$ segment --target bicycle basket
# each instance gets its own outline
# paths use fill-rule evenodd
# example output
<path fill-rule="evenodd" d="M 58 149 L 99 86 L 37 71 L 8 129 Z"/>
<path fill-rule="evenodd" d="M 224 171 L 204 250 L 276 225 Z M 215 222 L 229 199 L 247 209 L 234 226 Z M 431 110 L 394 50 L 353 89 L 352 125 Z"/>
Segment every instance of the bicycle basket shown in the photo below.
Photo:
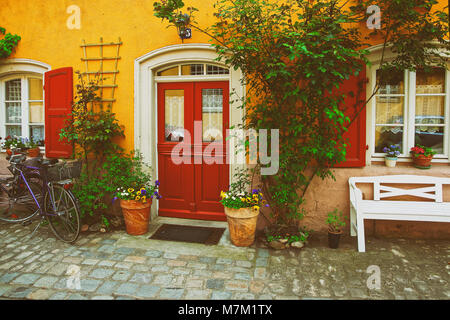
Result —
<path fill-rule="evenodd" d="M 82 165 L 82 161 L 80 160 L 70 162 L 64 162 L 58 163 L 52 166 L 48 167 L 47 173 L 47 177 L 48 181 L 59 181 L 63 180 L 76 178 L 80 177 Z"/>

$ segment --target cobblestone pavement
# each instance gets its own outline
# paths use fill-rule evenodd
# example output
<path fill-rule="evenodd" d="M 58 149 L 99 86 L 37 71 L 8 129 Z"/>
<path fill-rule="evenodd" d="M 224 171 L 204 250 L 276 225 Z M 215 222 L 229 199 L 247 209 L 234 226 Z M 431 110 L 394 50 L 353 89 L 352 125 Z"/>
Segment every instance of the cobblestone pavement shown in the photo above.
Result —
<path fill-rule="evenodd" d="M 216 246 L 149 240 L 147 236 L 131 237 L 123 231 L 107 233 L 83 233 L 75 245 L 67 245 L 56 239 L 47 227 L 42 227 L 33 238 L 28 239 L 32 226 L 13 225 L 0 222 L 0 299 L 223 299 L 227 300 L 258 299 L 449 299 L 450 247 L 448 241 L 430 241 L 368 238 L 367 253 L 357 253 L 355 238 L 346 239 L 339 249 L 329 249 L 324 239 L 313 239 L 302 249 L 295 251 L 278 251 L 254 246 L 249 248 L 236 248 L 229 244 L 227 236 Z"/>

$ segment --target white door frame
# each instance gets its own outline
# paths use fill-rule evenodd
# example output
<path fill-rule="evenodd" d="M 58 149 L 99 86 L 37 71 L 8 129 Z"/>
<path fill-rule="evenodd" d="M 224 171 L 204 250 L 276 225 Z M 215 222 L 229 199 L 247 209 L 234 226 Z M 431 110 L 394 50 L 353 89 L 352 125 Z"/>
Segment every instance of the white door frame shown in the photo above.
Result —
<path fill-rule="evenodd" d="M 210 44 L 198 43 L 192 44 L 183 44 L 173 45 L 154 50 L 142 56 L 135 60 L 134 71 L 134 149 L 139 150 L 142 154 L 145 162 L 151 165 L 152 171 L 152 175 L 156 180 L 158 175 L 157 146 L 158 119 L 157 106 L 157 82 L 155 78 L 157 70 L 170 65 L 182 63 L 209 63 L 222 66 L 227 67 L 223 62 L 217 61 L 217 54 L 214 48 Z M 230 87 L 230 93 L 234 92 L 239 97 L 244 97 L 245 93 L 245 88 L 241 80 L 243 76 L 241 70 L 235 70 L 230 67 L 230 72 L 225 79 L 229 81 Z M 232 102 L 237 99 L 230 99 L 230 126 L 236 126 L 242 123 L 243 115 L 243 111 L 239 106 L 239 102 Z M 191 77 L 174 77 L 172 81 L 212 81 L 214 77 L 203 78 L 200 76 Z M 240 164 L 230 164 L 230 181 L 232 180 L 234 169 Z M 152 207 L 152 217 L 157 215 L 157 205 Z M 222 75 L 217 77 L 217 80 L 225 80 Z"/>

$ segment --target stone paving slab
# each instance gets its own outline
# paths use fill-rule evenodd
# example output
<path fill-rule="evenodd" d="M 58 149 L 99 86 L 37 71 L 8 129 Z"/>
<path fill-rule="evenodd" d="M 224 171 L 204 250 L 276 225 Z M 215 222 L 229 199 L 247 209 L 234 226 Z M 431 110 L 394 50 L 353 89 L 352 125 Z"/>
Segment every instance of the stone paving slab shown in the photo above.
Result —
<path fill-rule="evenodd" d="M 216 246 L 149 240 L 149 235 L 136 237 L 127 235 L 124 231 L 105 233 L 82 233 L 75 245 L 69 245 L 57 240 L 47 227 L 41 227 L 33 239 L 28 238 L 34 225 L 24 226 L 0 222 L 0 299 L 83 300 L 140 299 L 251 300 L 284 299 L 435 299 L 450 300 L 450 241 L 436 241 L 368 238 L 366 254 L 357 252 L 355 238 L 346 238 L 339 249 L 329 249 L 324 239 L 315 234 L 304 248 L 296 251 L 276 251 L 255 245 L 248 248 L 232 247 L 227 237 Z"/>

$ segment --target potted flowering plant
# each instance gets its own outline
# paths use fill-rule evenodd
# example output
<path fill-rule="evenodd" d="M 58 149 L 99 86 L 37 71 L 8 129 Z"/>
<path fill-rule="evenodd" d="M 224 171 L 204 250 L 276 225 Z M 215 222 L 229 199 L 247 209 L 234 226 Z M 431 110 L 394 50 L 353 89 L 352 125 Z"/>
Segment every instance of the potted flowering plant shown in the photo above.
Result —
<path fill-rule="evenodd" d="M 414 166 L 420 169 L 429 169 L 431 166 L 431 161 L 434 156 L 437 152 L 432 149 L 431 147 L 426 147 L 421 145 L 417 145 L 413 147 L 412 147 L 410 152 L 413 160 Z"/>
<path fill-rule="evenodd" d="M 24 139 L 16 136 L 11 137 L 9 134 L 4 140 L 4 141 L 2 144 L 2 148 L 5 149 L 6 149 L 6 153 L 9 155 L 12 155 L 12 151 L 11 150 L 16 148 L 21 149 L 25 148 L 26 147 L 24 141 Z"/>
<path fill-rule="evenodd" d="M 35 142 L 32 136 L 29 140 L 27 138 L 25 141 L 25 147 L 27 148 L 27 152 L 29 157 L 35 157 L 39 156 L 40 152 L 40 150 L 38 142 Z"/>
<path fill-rule="evenodd" d="M 250 246 L 255 240 L 256 225 L 261 206 L 269 206 L 264 199 L 263 201 L 263 195 L 260 189 L 254 189 L 248 192 L 247 175 L 244 170 L 235 174 L 236 179 L 234 183 L 231 184 L 228 191 L 221 191 L 221 202 L 224 207 L 229 229 L 231 241 L 235 246 Z"/>
<path fill-rule="evenodd" d="M 151 177 L 149 170 L 145 170 L 141 155 L 137 154 L 129 157 L 120 157 L 118 161 L 123 162 L 121 167 L 124 169 L 119 176 L 115 177 L 117 183 L 120 185 L 117 189 L 113 201 L 120 199 L 120 204 L 125 222 L 127 233 L 131 235 L 141 235 L 148 232 L 148 226 L 150 219 L 150 209 L 152 204 L 152 200 L 162 198 L 158 191 L 160 184 L 158 180 L 151 184 Z"/>
<path fill-rule="evenodd" d="M 398 157 L 401 153 L 401 150 L 400 145 L 396 144 L 397 145 L 391 145 L 388 147 L 384 147 L 382 151 L 386 153 L 385 158 L 385 163 L 387 167 L 395 167 Z"/>
<path fill-rule="evenodd" d="M 336 208 L 334 211 L 328 213 L 328 215 L 326 221 L 329 227 L 328 230 L 328 241 L 329 247 L 334 249 L 338 248 L 341 235 L 343 233 L 342 229 L 346 224 L 344 221 L 344 219 L 342 211 L 341 211 Z"/>

